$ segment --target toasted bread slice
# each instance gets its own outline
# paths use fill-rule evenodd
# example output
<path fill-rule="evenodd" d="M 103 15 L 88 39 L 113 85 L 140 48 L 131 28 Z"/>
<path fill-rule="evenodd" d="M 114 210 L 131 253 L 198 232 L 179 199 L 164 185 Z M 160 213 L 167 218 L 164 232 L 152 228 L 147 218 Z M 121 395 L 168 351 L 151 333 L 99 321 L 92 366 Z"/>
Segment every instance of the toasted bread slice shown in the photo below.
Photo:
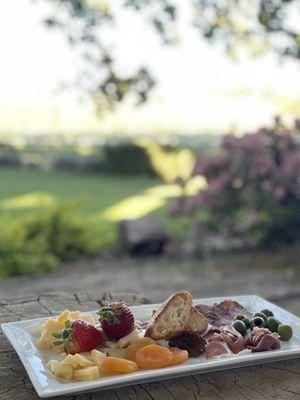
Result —
<path fill-rule="evenodd" d="M 194 307 L 192 307 L 190 311 L 190 317 L 185 327 L 185 331 L 194 332 L 196 332 L 200 334 L 204 333 L 207 329 L 208 325 L 208 322 L 204 315 Z"/>
<path fill-rule="evenodd" d="M 164 339 L 169 339 L 183 332 L 188 321 L 189 320 L 192 306 L 192 297 L 190 293 L 185 291 L 181 291 L 176 293 L 166 300 L 153 315 L 148 324 L 144 335 L 150 337 L 155 340 Z"/>

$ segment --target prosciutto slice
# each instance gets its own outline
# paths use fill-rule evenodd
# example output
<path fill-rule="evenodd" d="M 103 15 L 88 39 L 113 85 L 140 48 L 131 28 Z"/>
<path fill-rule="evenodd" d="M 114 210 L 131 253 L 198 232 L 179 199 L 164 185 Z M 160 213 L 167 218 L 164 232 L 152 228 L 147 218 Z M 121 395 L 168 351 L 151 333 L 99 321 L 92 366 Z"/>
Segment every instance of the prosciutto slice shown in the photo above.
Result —
<path fill-rule="evenodd" d="M 233 354 L 226 343 L 222 341 L 215 340 L 210 342 L 206 345 L 205 352 L 205 354 L 207 359 L 215 358 L 228 354 Z"/>
<path fill-rule="evenodd" d="M 236 354 L 245 349 L 245 344 L 243 336 L 238 332 L 231 327 L 224 326 L 219 329 L 215 329 L 210 331 L 207 338 L 208 343 L 219 342 L 225 343 L 228 348 L 232 353 Z M 207 350 L 207 345 L 206 347 L 206 352 Z M 226 348 L 223 349 L 226 350 Z"/>
<path fill-rule="evenodd" d="M 254 328 L 250 335 L 246 338 L 245 343 L 248 349 L 252 350 L 254 352 L 258 352 L 281 349 L 279 348 L 281 347 L 279 337 L 275 334 L 271 332 L 266 328 Z"/>
<path fill-rule="evenodd" d="M 199 310 L 207 319 L 210 324 L 213 328 L 217 328 L 221 327 L 225 325 L 230 325 L 236 316 L 240 314 L 246 315 L 247 317 L 251 317 L 251 313 L 239 303 L 233 300 L 226 300 L 212 306 L 201 304 L 196 305 L 195 308 Z"/>

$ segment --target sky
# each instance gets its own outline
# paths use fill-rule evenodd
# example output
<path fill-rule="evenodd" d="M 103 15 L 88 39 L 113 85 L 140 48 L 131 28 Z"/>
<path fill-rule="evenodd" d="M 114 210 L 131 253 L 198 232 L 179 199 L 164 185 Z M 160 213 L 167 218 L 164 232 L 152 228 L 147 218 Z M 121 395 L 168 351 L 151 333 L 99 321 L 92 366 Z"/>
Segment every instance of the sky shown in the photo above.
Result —
<path fill-rule="evenodd" d="M 10 0 L 3 3 L 0 18 L 0 133 L 13 134 L 52 133 L 81 133 L 85 132 L 110 133 L 154 133 L 158 132 L 193 133 L 201 131 L 214 132 L 224 132 L 231 128 L 251 130 L 260 125 L 270 123 L 273 117 L 278 111 L 282 111 L 282 99 L 297 99 L 300 92 L 299 63 L 289 62 L 282 64 L 271 54 L 259 59 L 244 58 L 237 63 L 229 60 L 220 46 L 212 46 L 202 40 L 196 32 L 188 28 L 188 15 L 183 14 L 181 25 L 182 41 L 178 47 L 164 48 L 150 26 L 145 25 L 144 21 L 128 12 L 119 16 L 119 28 L 114 32 L 115 50 L 120 66 L 125 72 L 142 64 L 147 64 L 158 82 L 157 86 L 146 105 L 135 109 L 127 105 L 122 106 L 117 112 L 105 115 L 99 119 L 95 114 L 91 104 L 80 103 L 75 92 L 62 92 L 58 90 L 62 82 L 73 80 L 80 68 L 81 62 L 66 42 L 62 33 L 46 29 L 41 22 L 47 14 L 48 6 L 44 0 Z"/>

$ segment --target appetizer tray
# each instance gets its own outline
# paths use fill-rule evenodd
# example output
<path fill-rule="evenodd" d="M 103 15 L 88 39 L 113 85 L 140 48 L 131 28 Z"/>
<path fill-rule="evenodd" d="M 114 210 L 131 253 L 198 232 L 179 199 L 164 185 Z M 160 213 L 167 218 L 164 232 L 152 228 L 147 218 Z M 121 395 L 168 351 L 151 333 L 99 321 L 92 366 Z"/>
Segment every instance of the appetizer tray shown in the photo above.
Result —
<path fill-rule="evenodd" d="M 247 354 L 234 354 L 224 357 L 208 360 L 203 356 L 188 359 L 184 364 L 152 370 L 144 370 L 129 374 L 102 377 L 98 380 L 86 382 L 73 382 L 63 383 L 58 381 L 51 373 L 46 366 L 49 359 L 54 357 L 49 350 L 40 350 L 36 344 L 40 331 L 40 326 L 47 318 L 35 319 L 2 324 L 1 328 L 16 351 L 28 374 L 39 396 L 43 398 L 62 395 L 67 395 L 90 391 L 95 391 L 148 382 L 213 371 L 229 369 L 293 358 L 300 357 L 300 318 L 256 295 L 234 296 L 226 297 L 237 301 L 251 312 L 255 312 L 260 309 L 269 308 L 283 322 L 292 325 L 294 334 L 291 341 L 283 343 L 280 350 L 262 352 Z M 157 304 L 130 307 L 136 319 L 146 321 L 150 319 L 153 309 L 158 308 Z M 219 297 L 219 298 L 194 299 L 194 304 L 204 304 L 211 305 L 226 299 Z"/>

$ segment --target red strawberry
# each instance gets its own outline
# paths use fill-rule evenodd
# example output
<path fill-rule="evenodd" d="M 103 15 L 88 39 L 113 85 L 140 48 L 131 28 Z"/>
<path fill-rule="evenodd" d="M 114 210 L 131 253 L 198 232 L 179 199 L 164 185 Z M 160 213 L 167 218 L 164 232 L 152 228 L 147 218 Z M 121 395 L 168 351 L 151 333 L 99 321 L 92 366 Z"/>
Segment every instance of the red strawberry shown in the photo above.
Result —
<path fill-rule="evenodd" d="M 119 302 L 114 302 L 103 307 L 99 310 L 100 320 L 101 325 L 103 330 L 107 336 L 113 339 L 119 339 L 125 336 L 131 332 L 134 328 L 135 323 L 133 314 L 129 308 L 123 303 Z"/>
<path fill-rule="evenodd" d="M 86 321 L 81 320 L 77 320 L 69 321 L 69 320 L 65 322 L 65 328 L 61 331 L 57 333 L 53 333 L 53 336 L 61 340 L 54 342 L 53 345 L 59 345 L 64 344 L 64 348 L 66 353 L 73 354 L 82 352 L 89 351 L 97 347 L 101 344 L 103 340 L 103 336 L 100 331 L 96 329 L 93 325 Z"/>

